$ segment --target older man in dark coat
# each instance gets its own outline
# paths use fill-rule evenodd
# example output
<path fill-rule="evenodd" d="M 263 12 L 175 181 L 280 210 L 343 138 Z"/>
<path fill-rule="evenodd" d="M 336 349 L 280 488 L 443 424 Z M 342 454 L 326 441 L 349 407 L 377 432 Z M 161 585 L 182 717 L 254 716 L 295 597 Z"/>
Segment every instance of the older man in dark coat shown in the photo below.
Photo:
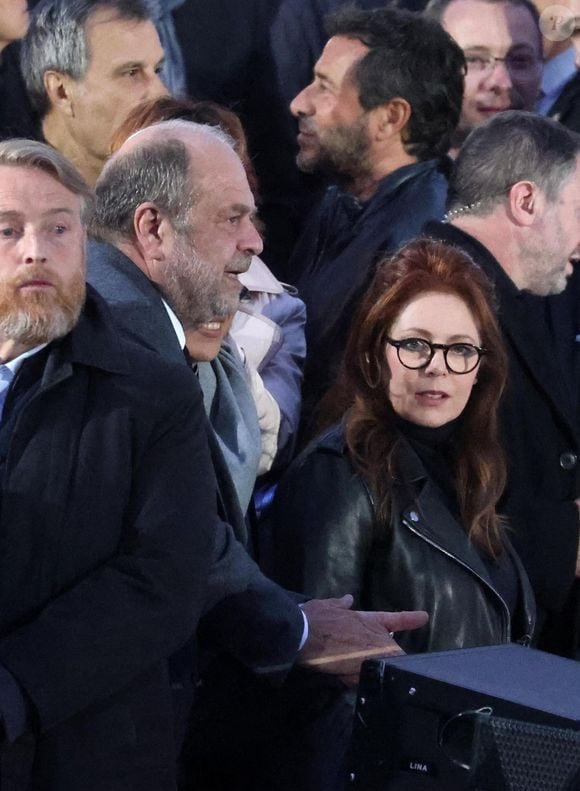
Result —
<path fill-rule="evenodd" d="M 83 205 L 89 194 L 86 185 L 61 155 L 39 142 L 9 141 L 0 145 L 0 387 L 3 412 L 0 427 L 0 711 L 3 729 L 0 745 L 0 785 L 4 791 L 135 791 L 172 791 L 176 788 L 172 700 L 166 658 L 192 635 L 203 604 L 215 516 L 215 486 L 206 441 L 206 425 L 200 394 L 192 391 L 189 373 L 117 335 L 105 304 L 90 290 L 85 302 Z"/>
<path fill-rule="evenodd" d="M 298 695 L 282 689 L 280 698 L 262 679 L 274 676 L 279 682 L 295 663 L 307 663 L 331 673 L 358 673 L 362 655 L 395 648 L 387 631 L 420 626 L 427 617 L 422 613 L 354 613 L 348 609 L 352 600 L 312 600 L 303 604 L 309 630 L 304 630 L 303 616 L 293 596 L 263 576 L 250 557 L 251 541 L 243 523 L 233 517 L 240 510 L 227 468 L 217 454 L 215 458 L 223 516 L 231 520 L 231 526 L 220 523 L 216 530 L 216 552 L 210 575 L 206 615 L 199 626 L 204 645 L 201 689 L 193 713 L 195 720 L 190 742 L 196 754 L 195 771 L 208 759 L 200 774 L 204 787 L 211 785 L 211 774 L 221 773 L 215 787 L 242 788 L 246 773 L 253 775 L 247 786 L 256 791 L 260 788 L 336 788 L 329 766 L 324 785 L 306 786 L 300 775 L 300 759 L 317 769 L 342 749 L 336 740 L 329 749 L 327 729 L 322 735 L 324 745 L 319 755 L 313 756 L 307 721 L 322 709 L 325 716 L 330 696 L 321 675 Z M 229 316 L 239 299 L 240 285 L 234 274 L 247 268 L 251 255 L 260 251 L 261 242 L 253 223 L 254 201 L 242 163 L 232 147 L 232 143 L 219 129 L 181 121 L 160 123 L 133 135 L 107 164 L 97 184 L 97 205 L 92 229 L 105 244 L 91 246 L 88 274 L 128 333 L 167 359 L 182 360 L 186 334 L 223 311 Z M 330 661 L 335 655 L 355 654 L 349 663 Z M 289 738 L 296 742 L 297 757 L 290 760 Z M 238 581 L 248 574 L 247 589 L 237 592 Z M 275 778 L 264 779 L 264 771 L 274 763 Z M 184 788 L 198 787 L 189 776 Z M 279 736 L 276 748 L 266 746 Z"/>

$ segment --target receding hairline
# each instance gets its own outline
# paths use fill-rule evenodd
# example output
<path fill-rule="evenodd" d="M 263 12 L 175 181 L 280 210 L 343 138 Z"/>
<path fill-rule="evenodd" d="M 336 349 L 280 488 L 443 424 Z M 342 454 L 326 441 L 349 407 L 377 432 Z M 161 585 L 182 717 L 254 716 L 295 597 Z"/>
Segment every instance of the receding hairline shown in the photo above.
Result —
<path fill-rule="evenodd" d="M 541 36 L 538 25 L 538 20 L 533 11 L 526 3 L 519 0 L 447 0 L 447 2 L 443 2 L 438 10 L 438 19 L 442 25 L 445 14 L 451 6 L 457 5 L 461 3 L 472 2 L 481 3 L 490 6 L 510 6 L 513 8 L 520 8 L 527 12 Z M 426 16 L 429 16 L 429 4 L 426 10 Z"/>
<path fill-rule="evenodd" d="M 195 181 L 197 185 L 196 193 L 199 194 L 199 189 L 205 180 L 204 166 L 213 161 L 212 154 L 220 152 L 230 157 L 243 169 L 243 165 L 234 147 L 234 142 L 230 136 L 222 130 L 210 125 L 187 121 L 182 119 L 173 119 L 166 121 L 161 121 L 133 132 L 109 159 L 102 170 L 102 176 L 106 176 L 110 170 L 127 158 L 138 156 L 140 152 L 145 152 L 149 149 L 177 143 L 184 147 L 188 163 L 188 178 Z"/>
<path fill-rule="evenodd" d="M 219 131 L 211 125 L 201 124 L 180 119 L 175 119 L 157 122 L 132 133 L 109 159 L 106 166 L 125 155 L 147 146 L 176 141 L 181 143 L 190 151 L 198 151 L 200 145 L 221 144 L 225 150 L 230 149 L 236 157 L 233 140 L 225 132 Z"/>

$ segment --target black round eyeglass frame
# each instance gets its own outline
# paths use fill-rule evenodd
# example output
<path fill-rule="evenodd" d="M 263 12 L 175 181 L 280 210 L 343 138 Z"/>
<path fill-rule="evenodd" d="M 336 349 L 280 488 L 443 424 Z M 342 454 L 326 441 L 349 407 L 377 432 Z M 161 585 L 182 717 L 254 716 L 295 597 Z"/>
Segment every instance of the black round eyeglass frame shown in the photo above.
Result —
<path fill-rule="evenodd" d="M 446 367 L 449 372 L 454 374 L 461 375 L 467 374 L 473 371 L 479 364 L 482 357 L 487 353 L 487 349 L 468 343 L 441 344 L 431 342 L 423 338 L 415 338 L 415 337 L 398 340 L 387 337 L 386 339 L 388 343 L 397 349 L 397 355 L 400 363 L 406 368 L 412 370 L 419 370 L 427 367 L 431 362 L 436 350 L 442 350 Z M 448 352 L 455 347 L 468 347 L 474 350 L 477 354 L 477 358 L 472 366 L 465 370 L 457 371 L 449 365 L 448 358 Z M 401 360 L 401 348 L 411 341 L 420 342 L 429 348 L 429 356 L 425 361 L 418 365 L 409 365 Z"/>

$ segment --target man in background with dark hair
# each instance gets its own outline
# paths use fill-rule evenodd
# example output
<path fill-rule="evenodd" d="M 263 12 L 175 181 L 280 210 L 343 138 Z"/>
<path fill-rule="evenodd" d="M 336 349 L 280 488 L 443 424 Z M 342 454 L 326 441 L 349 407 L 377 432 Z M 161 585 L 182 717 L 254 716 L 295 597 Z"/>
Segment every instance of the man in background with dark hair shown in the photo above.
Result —
<path fill-rule="evenodd" d="M 455 199 L 446 224 L 428 223 L 426 234 L 464 249 L 494 282 L 499 305 L 499 317 L 509 355 L 510 377 L 502 405 L 502 439 L 508 458 L 508 485 L 499 510 L 504 514 L 533 586 L 544 625 L 539 647 L 572 657 L 579 637 L 575 624 L 574 579 L 580 572 L 577 562 L 579 524 L 580 472 L 579 392 L 580 374 L 580 303 L 575 281 L 566 286 L 572 272 L 570 259 L 580 242 L 580 137 L 553 121 L 528 113 L 510 111 L 500 114 L 470 134 L 459 154 L 451 186 Z"/>
<path fill-rule="evenodd" d="M 464 65 L 461 51 L 439 25 L 406 12 L 388 9 L 363 10 L 350 8 L 338 12 L 328 19 L 328 31 L 331 37 L 315 67 L 313 81 L 291 102 L 291 110 L 299 121 L 297 165 L 305 172 L 325 172 L 335 181 L 305 229 L 293 253 L 290 267 L 307 308 L 307 358 L 304 394 L 305 420 L 309 419 L 314 406 L 333 381 L 353 315 L 380 258 L 416 234 L 428 219 L 440 218 L 444 212 L 447 194 L 447 178 L 440 158 L 445 155 L 461 109 Z"/>
<path fill-rule="evenodd" d="M 467 64 L 463 104 L 460 121 L 453 139 L 453 150 L 455 154 L 470 131 L 498 113 L 511 109 L 532 111 L 539 96 L 542 73 L 542 38 L 539 27 L 538 13 L 531 0 L 431 0 L 425 11 L 425 17 L 438 21 L 463 50 Z"/>

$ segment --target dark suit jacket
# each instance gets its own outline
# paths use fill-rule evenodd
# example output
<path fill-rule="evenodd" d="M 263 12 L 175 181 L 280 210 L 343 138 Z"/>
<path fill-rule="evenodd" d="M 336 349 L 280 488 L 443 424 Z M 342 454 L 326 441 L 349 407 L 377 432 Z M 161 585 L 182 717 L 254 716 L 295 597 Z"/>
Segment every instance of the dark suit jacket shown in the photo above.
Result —
<path fill-rule="evenodd" d="M 202 608 L 215 519 L 214 483 L 205 434 L 205 417 L 199 392 L 186 392 L 187 372 L 130 343 L 113 330 L 111 318 L 102 300 L 91 297 L 78 324 L 70 334 L 24 362 L 12 386 L 5 406 L 2 437 L 15 414 L 3 466 L 0 535 L 0 660 L 18 682 L 30 706 L 30 728 L 12 744 L 4 742 L 0 749 L 0 785 L 4 791 L 135 791 L 174 791 L 173 707 L 165 659 L 192 635 Z M 31 366 L 38 366 L 39 389 L 15 412 Z"/>
<path fill-rule="evenodd" d="M 41 121 L 31 106 L 24 83 L 20 67 L 20 41 L 14 41 L 2 51 L 0 58 L 0 140 L 18 137 L 37 139 L 42 139 Z"/>
<path fill-rule="evenodd" d="M 566 84 L 558 97 L 548 112 L 547 116 L 561 123 L 573 131 L 580 133 L 580 73 L 578 70 L 573 77 Z"/>
<path fill-rule="evenodd" d="M 509 354 L 509 382 L 502 404 L 503 441 L 508 457 L 508 487 L 500 509 L 509 518 L 513 539 L 528 572 L 539 606 L 554 612 L 562 608 L 573 584 L 578 541 L 578 510 L 573 500 L 580 495 L 579 469 L 580 441 L 578 430 L 578 395 L 575 380 L 571 374 L 578 362 L 573 326 L 579 310 L 574 293 L 567 290 L 554 301 L 520 292 L 489 251 L 474 238 L 451 225 L 428 223 L 425 232 L 465 250 L 494 282 L 499 306 L 499 318 Z"/>
<path fill-rule="evenodd" d="M 224 516 L 231 524 L 217 520 L 214 561 L 210 570 L 205 616 L 201 625 L 201 633 L 210 642 L 257 673 L 264 673 L 290 667 L 295 659 L 303 628 L 303 619 L 299 609 L 289 594 L 264 576 L 246 551 L 247 535 L 245 523 L 239 516 L 239 507 L 233 486 L 214 438 L 210 437 L 212 457 L 218 469 L 218 480 Z M 108 244 L 90 243 L 88 260 L 88 280 L 107 300 L 119 325 L 133 338 L 153 349 L 164 358 L 186 363 L 160 294 L 154 285 L 126 256 Z"/>

